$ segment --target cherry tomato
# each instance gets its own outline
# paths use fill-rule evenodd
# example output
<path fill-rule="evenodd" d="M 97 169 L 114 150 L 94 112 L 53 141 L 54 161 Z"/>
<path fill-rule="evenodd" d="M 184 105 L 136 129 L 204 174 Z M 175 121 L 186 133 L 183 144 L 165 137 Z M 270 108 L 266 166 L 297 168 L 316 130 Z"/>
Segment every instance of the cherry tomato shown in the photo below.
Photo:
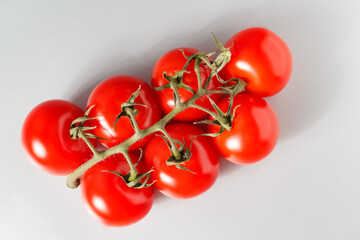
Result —
<path fill-rule="evenodd" d="M 158 60 L 153 69 L 151 83 L 153 87 L 159 87 L 164 85 L 169 82 L 164 78 L 163 73 L 167 75 L 173 76 L 174 74 L 182 69 L 187 60 L 184 56 L 181 50 L 182 50 L 186 56 L 189 56 L 199 51 L 199 50 L 191 48 L 176 48 L 166 53 Z M 161 110 L 166 114 L 170 112 L 174 107 L 174 94 L 172 89 L 164 89 L 156 92 L 161 106 Z M 206 113 L 197 109 L 189 108 L 176 115 L 173 119 L 183 121 L 194 121 L 206 116 Z M 198 82 L 196 73 L 194 69 L 194 61 L 192 61 L 185 70 L 190 73 L 184 73 L 182 82 L 191 87 L 194 91 L 198 91 Z M 183 88 L 179 89 L 180 100 L 182 103 L 191 98 L 194 94 Z M 202 84 L 207 79 L 211 71 L 204 65 L 200 65 L 200 72 Z M 198 104 L 206 108 L 210 108 L 212 107 L 206 96 L 205 96 L 195 102 Z M 208 88 L 213 90 L 216 89 L 222 85 L 214 76 L 210 82 Z M 210 97 L 216 102 L 220 101 L 221 95 L 219 94 L 211 94 Z"/>
<path fill-rule="evenodd" d="M 241 93 L 235 96 L 232 109 L 237 106 L 238 106 L 235 111 L 235 117 L 230 131 L 225 130 L 222 134 L 214 138 L 213 139 L 220 155 L 224 158 L 234 163 L 241 164 L 249 164 L 254 163 L 264 158 L 272 151 L 276 144 L 279 133 L 279 124 L 277 116 L 272 107 L 263 99 L 254 95 L 243 93 Z M 229 104 L 229 99 L 225 97 L 218 105 L 222 111 L 226 112 Z M 209 125 L 208 132 L 212 133 L 219 132 L 219 127 L 215 125 Z"/>
<path fill-rule="evenodd" d="M 171 156 L 171 152 L 163 139 L 159 136 L 154 136 L 145 149 L 145 161 L 148 167 L 153 169 L 152 176 L 153 180 L 156 180 L 155 185 L 159 191 L 168 196 L 174 198 L 189 198 L 197 196 L 208 190 L 214 183 L 217 178 L 219 170 L 219 158 L 210 141 L 209 142 L 209 137 L 201 136 L 194 139 L 191 148 L 192 157 L 188 161 L 184 162 L 184 167 L 194 172 L 178 169 L 175 165 L 166 165 L 166 160 Z M 166 129 L 171 137 L 181 141 L 185 140 L 186 144 L 189 148 L 192 137 L 205 133 L 194 125 L 180 123 L 176 123 L 167 126 Z"/>
<path fill-rule="evenodd" d="M 230 50 L 231 54 L 231 60 L 220 72 L 220 76 L 225 80 L 233 78 L 240 78 L 247 81 L 246 91 L 261 97 L 269 97 L 281 91 L 287 84 L 290 78 L 292 67 L 292 58 L 290 50 L 284 41 L 276 34 L 264 28 L 250 28 L 236 34 L 228 40 L 225 47 L 229 47 L 232 46 Z"/>
<path fill-rule="evenodd" d="M 94 130 L 95 135 L 106 140 L 100 140 L 101 143 L 108 147 L 111 147 L 117 145 L 132 136 L 135 132 L 128 117 L 121 117 L 113 130 L 113 128 L 116 118 L 121 112 L 121 107 L 130 97 L 141 86 L 139 94 L 135 99 L 135 103 L 143 104 L 147 107 L 141 106 L 133 107 L 139 111 L 135 118 L 140 129 L 144 129 L 150 127 L 159 120 L 161 116 L 161 112 L 157 102 L 155 94 L 152 88 L 144 81 L 138 78 L 131 76 L 115 76 L 101 82 L 92 92 L 88 100 L 88 107 L 95 105 L 88 117 L 98 117 L 92 124 L 97 127 Z M 151 139 L 152 135 L 150 135 L 138 141 L 131 146 L 131 150 L 139 148 L 143 146 Z"/>
<path fill-rule="evenodd" d="M 122 154 L 112 155 L 112 156 L 97 164 L 85 172 L 81 180 L 81 190 L 84 204 L 89 212 L 98 220 L 108 226 L 126 226 L 137 222 L 147 215 L 152 206 L 154 197 L 153 186 L 139 189 L 128 187 L 123 179 L 119 176 L 106 171 L 115 171 L 125 175 L 129 172 L 130 168 Z M 137 166 L 139 173 L 145 173 L 147 169 L 141 160 Z M 134 164 L 137 160 L 136 157 L 130 154 L 130 157 Z"/>
<path fill-rule="evenodd" d="M 73 120 L 84 115 L 84 111 L 80 108 L 70 102 L 62 100 L 50 100 L 37 105 L 27 116 L 23 125 L 21 138 L 23 147 L 30 160 L 41 169 L 52 174 L 59 175 L 66 175 L 70 173 L 87 160 L 91 158 L 92 153 L 83 140 L 79 139 L 73 140 L 70 136 L 70 126 Z"/>

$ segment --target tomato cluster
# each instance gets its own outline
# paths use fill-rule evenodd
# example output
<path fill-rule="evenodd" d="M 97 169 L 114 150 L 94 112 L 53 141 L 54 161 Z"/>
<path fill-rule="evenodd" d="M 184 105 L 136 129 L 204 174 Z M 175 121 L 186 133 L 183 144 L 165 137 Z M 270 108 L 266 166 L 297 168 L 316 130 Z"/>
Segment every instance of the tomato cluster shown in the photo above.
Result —
<path fill-rule="evenodd" d="M 62 100 L 52 100 L 39 104 L 26 117 L 22 130 L 22 146 L 32 162 L 42 169 L 52 174 L 65 175 L 93 163 L 81 176 L 81 189 L 84 203 L 89 212 L 106 225 L 115 226 L 124 226 L 135 223 L 147 215 L 151 208 L 154 198 L 154 188 L 171 198 L 189 198 L 197 196 L 208 190 L 215 182 L 219 172 L 219 156 L 236 164 L 251 164 L 265 158 L 275 147 L 279 134 L 279 123 L 275 110 L 261 97 L 269 97 L 281 91 L 289 81 L 292 68 L 291 54 L 285 42 L 273 32 L 263 28 L 249 28 L 232 36 L 225 45 L 219 47 L 224 54 L 214 59 L 199 50 L 191 48 L 178 48 L 165 53 L 155 64 L 151 78 L 151 86 L 140 78 L 124 75 L 112 77 L 101 82 L 92 92 L 89 98 L 86 112 L 70 102 Z M 234 92 L 240 81 L 246 82 L 246 88 L 241 92 Z M 194 121 L 209 123 L 208 127 L 200 128 L 193 125 Z M 209 91 L 202 95 L 196 95 L 200 89 Z M 192 105 L 183 105 L 193 100 Z"/>

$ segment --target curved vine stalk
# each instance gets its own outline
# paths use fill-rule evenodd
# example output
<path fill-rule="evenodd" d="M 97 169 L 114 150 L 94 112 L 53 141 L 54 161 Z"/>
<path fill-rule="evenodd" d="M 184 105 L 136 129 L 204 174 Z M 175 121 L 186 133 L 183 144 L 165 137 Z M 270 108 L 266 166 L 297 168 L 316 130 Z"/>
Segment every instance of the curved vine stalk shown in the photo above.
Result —
<path fill-rule="evenodd" d="M 72 172 L 67 178 L 67 186 L 70 188 L 75 188 L 79 186 L 82 175 L 93 166 L 114 154 L 120 153 L 124 155 L 130 167 L 128 181 L 128 186 L 133 186 L 132 180 L 136 179 L 139 181 L 138 177 L 141 176 L 148 179 L 148 175 L 138 174 L 136 167 L 127 156 L 129 147 L 134 143 L 150 134 L 158 132 L 164 134 L 168 139 L 169 137 L 165 129 L 166 124 L 176 115 L 188 108 L 195 108 L 204 111 L 213 117 L 215 121 L 223 124 L 227 124 L 229 120 L 222 115 L 217 114 L 194 103 L 205 95 L 214 94 L 229 94 L 232 99 L 238 93 L 244 90 L 246 84 L 245 81 L 238 79 L 233 86 L 214 90 L 208 89 L 208 84 L 215 75 L 218 81 L 225 82 L 219 78 L 218 73 L 230 59 L 231 55 L 229 49 L 223 47 L 213 34 L 215 42 L 219 49 L 219 53 L 217 57 L 213 62 L 208 59 L 213 53 L 207 55 L 201 51 L 188 57 L 183 69 L 172 76 L 167 76 L 164 74 L 169 82 L 167 85 L 154 90 L 161 90 L 167 88 L 171 88 L 174 92 L 174 100 L 176 104 L 172 111 L 165 116 L 156 123 L 150 127 L 142 130 L 138 127 L 134 117 L 138 113 L 134 107 L 134 103 L 136 92 L 129 98 L 129 102 L 123 104 L 124 108 L 124 112 L 120 113 L 118 117 L 125 116 L 129 117 L 135 132 L 131 137 L 119 144 L 108 149 L 101 151 L 96 150 L 87 139 L 90 134 L 85 134 L 83 130 L 88 130 L 93 128 L 83 127 L 83 122 L 87 120 L 86 118 L 90 108 L 84 116 L 73 122 L 80 122 L 76 130 L 77 134 L 76 138 L 81 138 L 86 142 L 94 153 L 93 157 Z M 196 72 L 198 80 L 198 89 L 190 99 L 183 103 L 179 102 L 179 97 L 178 88 L 192 89 L 182 83 L 182 78 L 186 68 L 191 61 L 195 61 L 194 71 Z M 201 77 L 199 73 L 199 68 L 200 64 L 206 65 L 211 71 L 211 72 L 203 85 L 201 85 Z M 174 144 L 171 149 L 174 156 L 178 154 Z M 71 126 L 75 128 L 75 123 Z M 92 135 L 91 136 L 96 138 L 96 136 Z M 74 132 L 73 128 L 71 131 Z"/>

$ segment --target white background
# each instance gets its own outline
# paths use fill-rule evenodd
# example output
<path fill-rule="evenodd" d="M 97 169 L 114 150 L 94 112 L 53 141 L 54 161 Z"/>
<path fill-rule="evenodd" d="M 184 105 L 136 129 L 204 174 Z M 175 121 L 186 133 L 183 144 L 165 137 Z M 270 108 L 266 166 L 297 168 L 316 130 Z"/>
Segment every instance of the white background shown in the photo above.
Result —
<path fill-rule="evenodd" d="M 0 0 L 0 150 L 0 239 L 243 239 L 251 240 L 258 239 L 327 239 L 360 239 L 360 84 L 360 2 L 354 1 L 225 0 L 147 1 L 87 1 L 83 0 L 41 1 Z M 165 52 L 173 48 L 187 46 L 209 51 L 215 49 L 210 33 L 214 31 L 223 42 L 240 30 L 254 26 L 261 26 L 273 30 L 287 42 L 292 51 L 294 64 L 293 75 L 284 91 L 268 100 L 278 113 L 281 129 L 279 143 L 271 155 L 260 163 L 249 166 L 240 166 L 223 162 L 220 177 L 211 190 L 198 198 L 187 200 L 174 200 L 158 195 L 150 214 L 140 222 L 127 228 L 110 228 L 102 225 L 90 217 L 82 205 L 79 189 L 71 190 L 65 186 L 65 177 L 55 177 L 39 171 L 27 160 L 21 148 L 20 131 L 23 120 L 34 106 L 45 100 L 59 98 L 72 101 L 84 108 L 90 91 L 103 79 L 118 74 L 134 75 L 148 81 L 155 61 Z"/>

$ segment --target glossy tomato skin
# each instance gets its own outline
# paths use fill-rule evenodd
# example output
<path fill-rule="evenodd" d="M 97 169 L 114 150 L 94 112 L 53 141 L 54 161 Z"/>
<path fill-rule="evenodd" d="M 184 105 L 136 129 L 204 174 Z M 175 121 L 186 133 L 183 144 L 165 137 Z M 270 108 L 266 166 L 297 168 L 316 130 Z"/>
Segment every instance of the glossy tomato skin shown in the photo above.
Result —
<path fill-rule="evenodd" d="M 72 140 L 69 132 L 72 121 L 79 117 L 83 116 L 84 112 L 82 109 L 70 102 L 62 100 L 50 100 L 37 105 L 27 116 L 23 125 L 21 134 L 22 146 L 30 160 L 39 168 L 49 173 L 56 175 L 66 175 L 70 173 L 87 160 L 91 158 L 92 153 L 83 140 L 80 139 Z"/>
<path fill-rule="evenodd" d="M 235 117 L 232 123 L 232 127 L 230 131 L 226 131 L 213 139 L 220 155 L 224 158 L 234 163 L 241 164 L 252 164 L 266 157 L 274 148 L 277 142 L 279 134 L 279 124 L 277 116 L 272 107 L 263 99 L 254 95 L 243 93 L 239 93 L 234 99 L 233 110 L 235 106 L 239 105 L 235 113 Z M 222 100 L 219 104 L 219 106 L 222 111 L 226 111 L 228 107 L 228 98 Z M 219 127 L 214 125 L 209 125 L 207 132 L 214 133 L 219 131 Z"/>
<path fill-rule="evenodd" d="M 151 81 L 151 85 L 154 87 L 159 87 L 169 83 L 163 76 L 164 71 L 168 75 L 173 76 L 178 71 L 182 69 L 187 60 L 184 56 L 181 50 L 183 50 L 185 55 L 189 56 L 199 51 L 199 50 L 192 48 L 187 48 L 176 48 L 166 53 L 158 60 L 153 69 Z M 166 114 L 170 112 L 174 107 L 174 94 L 172 89 L 164 89 L 156 92 L 158 98 L 161 106 L 161 110 Z M 206 113 L 197 109 L 189 108 L 176 115 L 173 120 L 186 121 L 194 121 L 206 116 Z M 195 91 L 198 89 L 197 77 L 194 68 L 194 61 L 192 61 L 186 69 L 190 73 L 184 73 L 183 78 L 183 82 Z M 179 94 L 182 102 L 184 102 L 191 98 L 194 95 L 185 89 L 179 89 Z M 210 74 L 210 70 L 204 65 L 200 65 L 200 72 L 202 83 L 207 79 Z M 211 104 L 205 95 L 195 103 L 206 108 L 211 108 Z M 210 82 L 208 88 L 211 89 L 216 89 L 223 85 L 214 76 Z M 219 94 L 211 94 L 210 97 L 216 102 L 220 101 L 221 95 Z"/>
<path fill-rule="evenodd" d="M 94 132 L 96 136 L 106 139 L 99 141 L 107 147 L 111 147 L 119 144 L 133 135 L 134 131 L 129 118 L 125 117 L 121 117 L 113 130 L 114 123 L 117 116 L 121 111 L 121 105 L 127 101 L 133 92 L 134 93 L 141 85 L 140 93 L 134 102 L 146 105 L 148 107 L 138 106 L 134 106 L 139 112 L 135 117 L 136 120 L 140 129 L 144 129 L 150 127 L 160 119 L 161 113 L 154 91 L 146 82 L 141 79 L 131 76 L 122 75 L 109 78 L 100 83 L 92 92 L 88 100 L 88 107 L 95 105 L 88 116 L 93 117 L 97 116 L 99 118 L 93 121 L 93 125 L 96 126 Z M 152 135 L 150 135 L 133 144 L 129 150 L 133 150 L 142 147 L 151 139 Z"/>
<path fill-rule="evenodd" d="M 166 161 L 171 155 L 171 153 L 163 139 L 158 136 L 154 136 L 145 149 L 145 161 L 148 167 L 153 169 L 152 176 L 153 180 L 156 180 L 155 185 L 158 190 L 169 197 L 182 199 L 195 197 L 205 192 L 213 185 L 217 178 L 219 170 L 219 158 L 211 142 L 208 137 L 201 136 L 194 139 L 191 150 L 192 156 L 190 160 L 185 162 L 184 166 L 197 174 L 195 174 L 185 170 L 181 170 L 173 166 L 167 166 Z M 181 123 L 176 123 L 167 126 L 166 129 L 172 137 L 181 141 L 184 138 L 187 145 L 189 147 L 192 138 L 197 135 L 203 134 L 204 132 L 193 125 Z"/>
<path fill-rule="evenodd" d="M 271 31 L 264 28 L 249 28 L 238 33 L 229 39 L 225 46 L 226 47 L 232 46 L 230 50 L 231 54 L 231 60 L 220 72 L 220 76 L 225 80 L 233 78 L 240 78 L 247 81 L 246 91 L 261 97 L 268 97 L 274 95 L 282 90 L 287 84 L 290 78 L 292 70 L 292 58 L 291 53 L 286 43 L 277 35 Z"/>
<path fill-rule="evenodd" d="M 116 171 L 126 175 L 129 171 L 129 167 L 124 157 L 120 154 L 117 155 L 114 155 L 97 164 L 87 171 L 86 171 L 81 180 L 81 189 L 83 201 L 89 213 L 102 223 L 109 226 L 117 226 L 117 227 L 130 225 L 136 223 L 147 215 L 152 207 L 154 196 L 153 187 L 151 186 L 146 188 L 136 189 L 127 186 L 122 178 L 112 173 L 103 171 Z M 142 161 L 136 166 L 140 174 L 148 171 Z M 130 157 L 134 164 L 137 160 L 136 157 L 130 153 Z"/>

